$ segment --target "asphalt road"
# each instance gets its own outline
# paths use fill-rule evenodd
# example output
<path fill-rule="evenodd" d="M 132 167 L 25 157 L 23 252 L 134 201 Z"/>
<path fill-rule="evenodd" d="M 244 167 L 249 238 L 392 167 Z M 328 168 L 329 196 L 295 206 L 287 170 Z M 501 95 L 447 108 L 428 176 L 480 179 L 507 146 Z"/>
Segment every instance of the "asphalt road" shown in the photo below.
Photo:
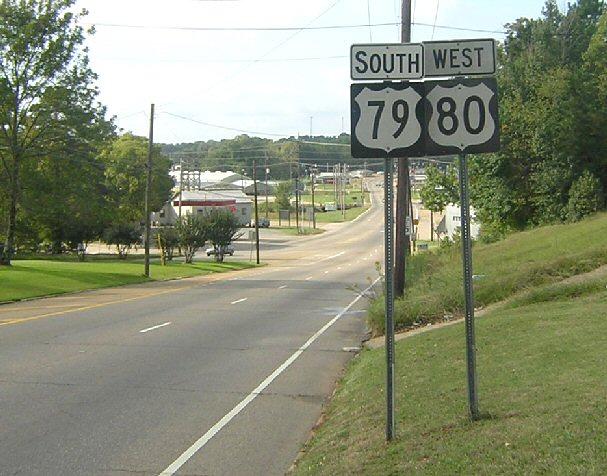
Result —
<path fill-rule="evenodd" d="M 279 475 L 288 470 L 321 413 L 346 362 L 353 356 L 347 348 L 358 346 L 365 331 L 363 310 L 367 302 L 350 287 L 364 289 L 378 276 L 374 262 L 383 260 L 382 201 L 377 195 L 374 207 L 357 221 L 319 236 L 297 239 L 294 244 L 265 245 L 263 260 L 271 263 L 268 267 L 225 275 L 110 289 L 0 306 L 0 474 L 47 475 L 123 475 L 127 474 L 234 475 Z"/>

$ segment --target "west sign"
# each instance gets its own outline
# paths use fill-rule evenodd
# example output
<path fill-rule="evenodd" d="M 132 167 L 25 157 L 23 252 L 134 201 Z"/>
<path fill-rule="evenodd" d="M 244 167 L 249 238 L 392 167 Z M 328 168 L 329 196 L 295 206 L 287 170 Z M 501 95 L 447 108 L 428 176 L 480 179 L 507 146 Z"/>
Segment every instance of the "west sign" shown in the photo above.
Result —
<path fill-rule="evenodd" d="M 494 39 L 476 39 L 472 40 L 440 41 L 423 42 L 424 58 L 424 77 L 445 77 L 479 75 L 493 75 L 496 71 L 496 48 Z"/>

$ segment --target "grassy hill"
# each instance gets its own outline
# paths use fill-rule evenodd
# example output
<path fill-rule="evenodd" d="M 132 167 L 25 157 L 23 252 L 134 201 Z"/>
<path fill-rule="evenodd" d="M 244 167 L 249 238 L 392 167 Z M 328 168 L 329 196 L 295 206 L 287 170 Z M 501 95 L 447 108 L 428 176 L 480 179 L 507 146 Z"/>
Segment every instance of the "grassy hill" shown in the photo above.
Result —
<path fill-rule="evenodd" d="M 605 262 L 607 215 L 600 215 L 578 224 L 543 228 L 515 235 L 500 243 L 475 247 L 476 273 L 487 273 L 486 279 L 476 282 L 478 299 L 485 304 L 507 298 L 477 320 L 477 356 L 481 421 L 471 422 L 467 415 L 464 327 L 461 323 L 406 338 L 396 343 L 396 407 L 397 439 L 388 445 L 385 441 L 385 350 L 366 350 L 353 360 L 326 412 L 326 418 L 306 447 L 294 470 L 296 474 L 344 475 L 349 474 L 607 474 L 607 269 L 581 275 Z M 411 286 L 424 296 L 415 298 L 415 306 L 401 301 L 400 311 L 421 309 L 424 298 L 434 308 L 425 314 L 430 319 L 447 309 L 458 309 L 460 289 L 445 280 L 461 271 L 459 261 L 448 254 L 426 258 L 438 266 L 413 272 L 424 280 Z M 442 297 L 450 298 L 442 305 Z"/>
<path fill-rule="evenodd" d="M 482 307 L 503 300 L 523 291 L 559 281 L 565 278 L 592 270 L 607 263 L 607 213 L 602 213 L 583 221 L 571 224 L 548 226 L 512 235 L 502 241 L 488 245 L 476 244 L 473 248 L 473 273 L 479 277 L 474 283 L 476 307 Z M 415 323 L 421 324 L 441 321 L 446 316 L 463 314 L 463 307 L 461 249 L 454 244 L 450 249 L 416 255 L 408 261 L 406 296 L 395 303 L 395 322 L 397 328 L 405 328 Z M 384 302 L 383 297 L 373 302 L 370 311 L 369 324 L 375 334 L 383 334 Z"/>

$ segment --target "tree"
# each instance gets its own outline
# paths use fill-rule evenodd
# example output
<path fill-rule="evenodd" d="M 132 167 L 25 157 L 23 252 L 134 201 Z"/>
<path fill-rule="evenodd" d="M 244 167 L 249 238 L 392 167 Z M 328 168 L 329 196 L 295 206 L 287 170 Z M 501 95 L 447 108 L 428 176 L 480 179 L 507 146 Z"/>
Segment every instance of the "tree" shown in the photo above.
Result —
<path fill-rule="evenodd" d="M 145 220 L 144 213 L 148 139 L 127 133 L 114 140 L 101 154 L 101 159 L 105 167 L 106 184 L 108 189 L 108 199 L 115 215 L 114 220 L 143 222 Z M 172 179 L 169 175 L 170 163 L 169 159 L 162 155 L 159 146 L 154 146 L 152 158 L 152 186 L 150 194 L 150 210 L 159 210 L 170 197 L 172 188 L 174 184 Z"/>
<path fill-rule="evenodd" d="M 165 265 L 167 260 L 170 261 L 173 259 L 174 250 L 179 244 L 179 237 L 176 231 L 173 227 L 164 226 L 157 229 L 157 239 L 159 247 L 161 251 L 161 260 L 163 265 Z"/>
<path fill-rule="evenodd" d="M 191 214 L 187 214 L 178 219 L 175 228 L 179 244 L 184 254 L 186 263 L 191 264 L 197 250 L 205 245 L 209 238 L 209 233 L 206 221 L 202 216 Z"/>
<path fill-rule="evenodd" d="M 89 127 L 104 122 L 105 111 L 96 101 L 98 92 L 93 83 L 96 77 L 89 68 L 86 50 L 82 46 L 84 39 L 84 30 L 77 24 L 86 11 L 76 14 L 71 11 L 76 0 L 4 0 L 0 5 L 0 167 L 7 183 L 6 212 L 6 228 L 4 249 L 0 258 L 0 264 L 9 264 L 15 247 L 15 240 L 20 201 L 23 189 L 22 181 L 24 164 L 36 161 L 39 157 L 63 154 L 81 145 L 80 133 Z"/>
<path fill-rule="evenodd" d="M 217 208 L 211 210 L 204 218 L 208 232 L 208 239 L 214 247 L 216 261 L 222 262 L 224 257 L 224 248 L 228 245 L 237 237 L 240 229 L 240 224 L 238 218 L 230 211 L 225 209 Z"/>
<path fill-rule="evenodd" d="M 577 221 L 601 209 L 604 205 L 605 200 L 602 187 L 599 179 L 586 170 L 578 179 L 574 181 L 569 192 L 569 198 L 567 210 L 567 218 L 571 221 Z"/>
<path fill-rule="evenodd" d="M 556 0 L 547 0 L 540 19 L 522 18 L 507 26 L 508 31 L 503 48 L 498 51 L 500 67 L 498 72 L 501 138 L 502 148 L 499 153 L 473 157 L 470 162 L 471 200 L 482 223 L 497 232 L 566 220 L 569 214 L 570 188 L 586 169 L 599 179 L 603 190 L 607 184 L 607 116 L 604 106 L 607 97 L 600 78 L 605 78 L 607 20 L 604 2 L 600 0 L 579 0 L 569 4 L 565 13 L 560 13 Z"/>
<path fill-rule="evenodd" d="M 276 188 L 275 197 L 276 195 L 276 202 L 278 206 L 279 210 L 286 210 L 290 209 L 290 202 L 293 192 L 293 185 L 291 181 L 287 181 L 283 182 L 280 182 Z"/>
<path fill-rule="evenodd" d="M 456 171 L 454 167 L 447 167 L 444 172 L 440 170 L 435 165 L 431 165 L 426 168 L 426 180 L 420 190 L 420 197 L 424 205 L 431 213 L 431 242 L 434 238 L 434 231 L 433 214 L 436 212 L 442 212 L 449 203 L 459 203 L 458 180 Z"/>
<path fill-rule="evenodd" d="M 137 224 L 123 222 L 114 224 L 105 230 L 103 236 L 105 242 L 109 245 L 115 245 L 120 259 L 126 259 L 129 251 L 133 246 L 141 242 L 141 227 Z"/>

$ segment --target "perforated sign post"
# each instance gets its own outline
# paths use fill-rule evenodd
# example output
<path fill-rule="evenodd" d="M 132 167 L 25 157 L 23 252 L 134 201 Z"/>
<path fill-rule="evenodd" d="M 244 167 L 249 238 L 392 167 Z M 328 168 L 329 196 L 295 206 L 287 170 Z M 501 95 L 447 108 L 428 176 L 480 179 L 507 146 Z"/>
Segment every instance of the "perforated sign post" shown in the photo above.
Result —
<path fill-rule="evenodd" d="M 466 311 L 466 343 L 469 411 L 473 420 L 479 417 L 476 375 L 470 220 L 467 159 L 465 154 L 492 152 L 499 150 L 499 132 L 497 83 L 493 77 L 473 78 L 459 77 L 455 79 L 418 82 L 387 82 L 357 83 L 351 85 L 351 155 L 356 158 L 385 157 L 385 266 L 386 300 L 387 418 L 386 432 L 388 441 L 394 437 L 394 388 L 393 259 L 393 157 L 415 157 L 459 154 L 464 287 Z M 422 44 L 424 76 L 471 75 L 486 75 L 495 73 L 495 44 L 493 40 L 464 40 L 452 42 L 430 42 Z M 352 79 L 385 79 L 387 70 L 391 70 L 396 57 L 405 64 L 405 58 L 415 58 L 413 49 L 407 50 L 409 56 L 405 56 L 405 50 L 390 50 L 379 44 L 375 50 L 369 45 L 353 45 L 351 52 Z M 399 70 L 398 74 L 392 71 L 390 78 L 408 78 L 412 71 Z M 360 70 L 358 76 L 353 72 L 357 66 Z M 411 47 L 420 45 L 405 44 L 400 46 Z"/>

